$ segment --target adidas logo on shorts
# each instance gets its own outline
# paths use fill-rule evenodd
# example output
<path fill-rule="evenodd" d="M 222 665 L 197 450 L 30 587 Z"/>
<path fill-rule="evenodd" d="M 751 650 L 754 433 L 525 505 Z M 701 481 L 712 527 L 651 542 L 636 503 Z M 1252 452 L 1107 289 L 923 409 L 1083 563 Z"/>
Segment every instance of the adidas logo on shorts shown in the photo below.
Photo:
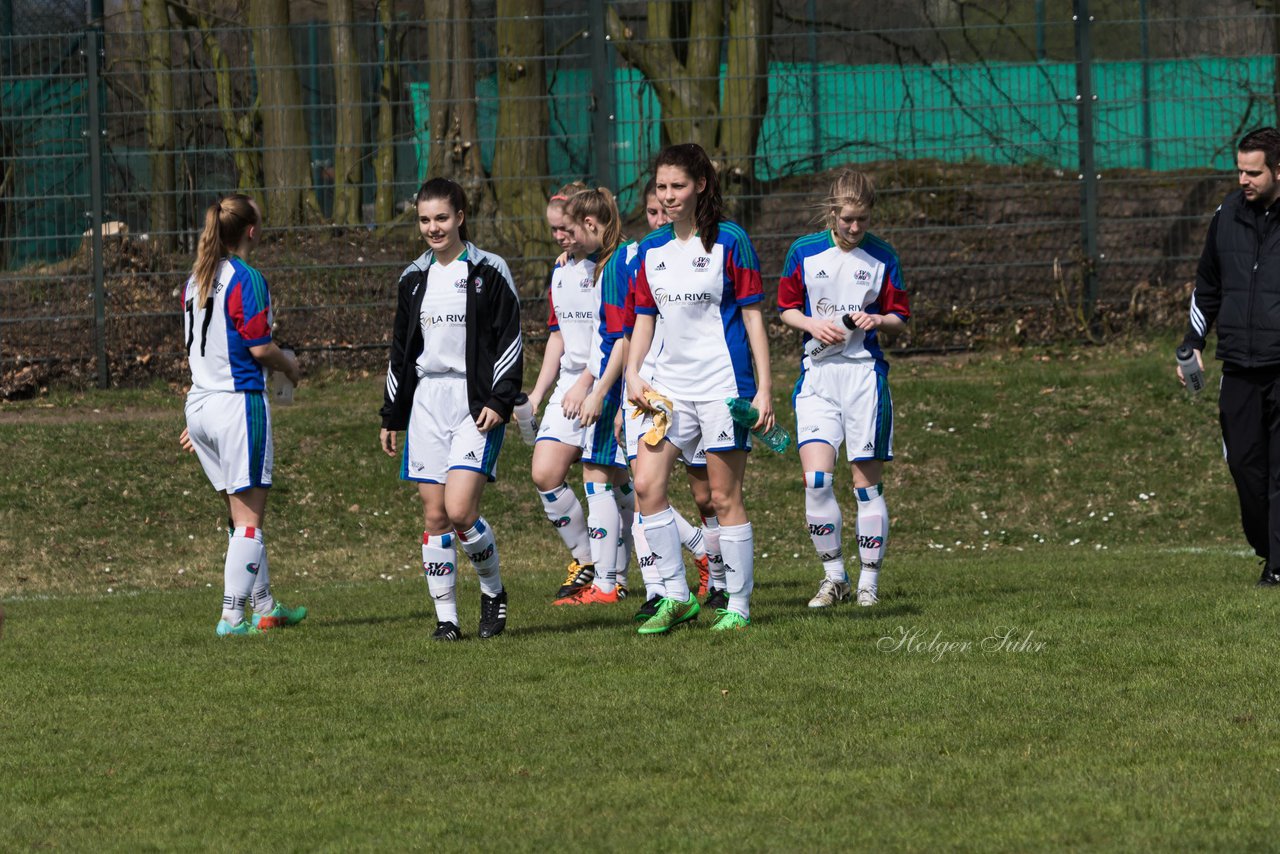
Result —
<path fill-rule="evenodd" d="M 475 461 L 477 462 L 478 458 L 474 451 L 470 451 L 465 455 L 464 459 Z"/>
<path fill-rule="evenodd" d="M 732 436 L 729 435 L 727 431 L 722 430 L 718 438 L 718 441 L 732 441 Z"/>
<path fill-rule="evenodd" d="M 869 442 L 862 448 L 863 452 L 870 452 L 874 451 L 874 443 Z"/>

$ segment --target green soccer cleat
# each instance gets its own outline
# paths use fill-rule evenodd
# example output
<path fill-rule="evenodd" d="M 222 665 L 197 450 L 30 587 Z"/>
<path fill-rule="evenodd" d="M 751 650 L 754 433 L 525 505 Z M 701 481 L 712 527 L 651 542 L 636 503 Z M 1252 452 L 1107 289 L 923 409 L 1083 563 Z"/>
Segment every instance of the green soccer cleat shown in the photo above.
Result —
<path fill-rule="evenodd" d="M 745 629 L 749 626 L 750 622 L 749 618 L 743 616 L 733 611 L 721 608 L 716 610 L 717 618 L 710 628 L 711 631 L 724 631 L 741 630 Z"/>
<path fill-rule="evenodd" d="M 221 619 L 217 625 L 216 629 L 216 633 L 218 637 L 233 636 L 254 636 L 261 635 L 263 632 L 243 619 L 237 623 L 233 625 L 225 619 Z"/>
<path fill-rule="evenodd" d="M 294 626 L 303 620 L 307 615 L 307 609 L 304 605 L 293 608 L 286 607 L 283 603 L 277 602 L 272 610 L 267 615 L 254 614 L 252 621 L 253 628 L 263 631 L 274 628 Z"/>
<path fill-rule="evenodd" d="M 638 628 L 638 633 L 645 635 L 659 634 L 664 633 L 681 623 L 695 619 L 700 611 L 700 606 L 695 597 L 691 595 L 688 600 L 683 602 L 668 598 L 663 598 L 658 606 L 657 613 Z"/>

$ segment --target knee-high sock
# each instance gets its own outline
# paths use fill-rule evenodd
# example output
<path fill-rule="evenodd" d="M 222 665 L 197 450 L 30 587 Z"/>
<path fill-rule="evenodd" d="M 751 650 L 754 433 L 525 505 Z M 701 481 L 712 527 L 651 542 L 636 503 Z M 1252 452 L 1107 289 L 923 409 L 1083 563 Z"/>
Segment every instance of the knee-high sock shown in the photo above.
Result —
<path fill-rule="evenodd" d="M 700 557 L 706 555 L 706 548 L 704 534 L 702 530 L 692 525 L 679 511 L 672 507 L 677 528 L 682 545 L 696 557 Z"/>
<path fill-rule="evenodd" d="M 645 527 L 641 520 L 640 514 L 636 512 L 632 528 L 635 551 L 645 590 L 646 599 L 655 596 L 665 596 L 665 586 L 662 581 L 661 576 L 657 568 L 657 555 L 652 551 L 645 534 Z"/>
<path fill-rule="evenodd" d="M 270 580 L 267 554 L 264 547 L 261 563 L 250 596 L 250 605 L 256 613 L 263 615 L 269 614 L 276 604 L 270 586 Z"/>
<path fill-rule="evenodd" d="M 502 592 L 503 587 L 500 575 L 499 556 L 495 538 L 492 528 L 482 516 L 474 524 L 469 530 L 458 532 L 460 544 L 470 560 L 478 575 L 481 589 L 486 596 L 495 596 Z"/>
<path fill-rule="evenodd" d="M 576 494 L 566 483 L 554 490 L 540 494 L 546 515 L 570 551 L 574 560 L 583 565 L 590 564 L 592 557 L 586 519 Z"/>
<path fill-rule="evenodd" d="M 686 576 L 681 545 L 672 508 L 668 507 L 659 512 L 642 516 L 642 523 L 645 528 L 645 535 L 656 558 L 656 567 L 665 589 L 665 596 L 684 603 L 691 598 Z"/>
<path fill-rule="evenodd" d="M 750 617 L 750 600 L 754 584 L 754 542 L 752 526 L 749 522 L 741 525 L 729 526 L 720 526 L 720 544 L 723 556 L 726 580 L 726 589 L 729 595 L 728 609 L 746 617 Z"/>
<path fill-rule="evenodd" d="M 458 626 L 458 615 L 456 593 L 457 572 L 456 567 L 455 535 L 450 533 L 431 535 L 424 532 L 422 542 L 422 559 L 423 571 L 433 603 L 438 622 L 450 622 Z"/>
<path fill-rule="evenodd" d="M 634 535 L 633 528 L 635 515 L 635 497 L 633 484 L 629 482 L 615 489 L 615 495 L 621 528 L 618 544 L 618 552 L 615 565 L 618 584 L 626 585 L 631 555 L 634 550 Z"/>
<path fill-rule="evenodd" d="M 224 565 L 224 594 L 222 610 L 222 618 L 234 625 L 243 620 L 245 605 L 251 593 L 265 556 L 264 536 L 261 529 L 250 527 L 235 528 L 228 542 Z"/>
<path fill-rule="evenodd" d="M 835 494 L 833 472 L 805 472 L 806 518 L 809 534 L 822 564 L 826 578 L 836 581 L 848 581 L 842 551 L 842 513 Z"/>
<path fill-rule="evenodd" d="M 592 560 L 596 568 L 594 585 L 604 592 L 612 592 L 616 586 L 616 564 L 618 547 L 617 543 L 621 526 L 613 487 L 608 484 L 587 482 L 585 486 L 588 505 L 588 529 L 590 533 Z"/>
<path fill-rule="evenodd" d="M 721 543 L 721 530 L 717 516 L 703 517 L 703 530 L 705 550 L 709 565 L 709 587 L 714 589 L 725 590 L 727 584 L 725 574 Z"/>
<path fill-rule="evenodd" d="M 857 589 L 876 589 L 889 534 L 889 515 L 883 495 L 883 484 L 877 484 L 868 488 L 856 488 L 858 511 L 857 525 L 858 531 L 858 546 L 861 569 Z"/>

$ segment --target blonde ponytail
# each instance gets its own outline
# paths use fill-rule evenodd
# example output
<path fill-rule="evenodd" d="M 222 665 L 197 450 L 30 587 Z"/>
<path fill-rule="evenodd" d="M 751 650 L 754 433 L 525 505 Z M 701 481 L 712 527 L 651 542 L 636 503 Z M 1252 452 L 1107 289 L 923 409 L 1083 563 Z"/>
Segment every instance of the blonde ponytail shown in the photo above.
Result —
<path fill-rule="evenodd" d="M 219 263 L 233 249 L 239 246 L 249 228 L 260 224 L 258 212 L 249 195 L 235 194 L 218 199 L 206 211 L 205 222 L 198 241 L 196 258 L 191 272 L 197 286 L 197 302 L 202 306 L 207 302 L 212 292 Z"/>
<path fill-rule="evenodd" d="M 596 220 L 601 226 L 603 230 L 600 254 L 594 272 L 594 279 L 598 281 L 603 269 L 622 241 L 621 219 L 615 199 L 611 191 L 604 187 L 598 187 L 594 189 L 584 189 L 572 195 L 565 203 L 565 215 L 574 222 L 581 223 L 588 216 Z"/>

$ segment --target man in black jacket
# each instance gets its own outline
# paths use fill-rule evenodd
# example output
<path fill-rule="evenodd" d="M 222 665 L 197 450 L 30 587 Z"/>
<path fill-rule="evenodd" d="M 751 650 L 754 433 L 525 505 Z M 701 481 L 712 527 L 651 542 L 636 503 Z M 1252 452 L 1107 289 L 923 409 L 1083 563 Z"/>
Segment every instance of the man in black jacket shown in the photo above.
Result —
<path fill-rule="evenodd" d="M 1212 219 L 1198 268 L 1190 306 L 1190 326 L 1184 340 L 1201 364 L 1206 335 L 1216 320 L 1218 341 L 1215 356 L 1224 363 L 1219 402 L 1225 456 L 1238 492 L 1244 534 L 1264 563 L 1259 586 L 1280 585 L 1280 226 L 1280 131 L 1270 127 L 1250 131 L 1237 146 L 1238 189 L 1227 196 Z"/>

